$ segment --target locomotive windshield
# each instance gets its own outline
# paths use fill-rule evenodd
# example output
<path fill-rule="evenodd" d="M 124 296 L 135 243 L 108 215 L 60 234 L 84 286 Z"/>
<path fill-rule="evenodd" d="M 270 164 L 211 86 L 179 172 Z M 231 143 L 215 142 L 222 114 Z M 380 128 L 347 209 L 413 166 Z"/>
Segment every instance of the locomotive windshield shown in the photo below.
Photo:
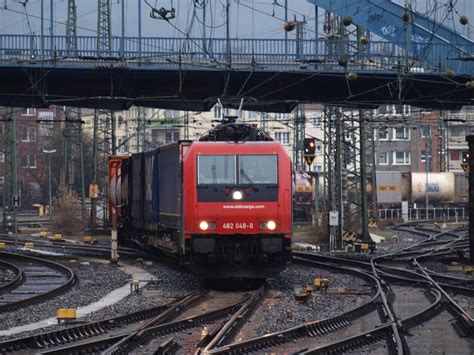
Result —
<path fill-rule="evenodd" d="M 277 155 L 239 155 L 239 184 L 277 184 Z"/>
<path fill-rule="evenodd" d="M 240 184 L 244 185 L 249 184 L 278 184 L 277 161 L 277 155 L 241 155 L 237 156 L 233 155 L 198 155 L 198 185 L 233 185 Z"/>
<path fill-rule="evenodd" d="M 198 158 L 198 185 L 211 184 L 236 184 L 236 157 L 233 155 L 200 155 Z"/>

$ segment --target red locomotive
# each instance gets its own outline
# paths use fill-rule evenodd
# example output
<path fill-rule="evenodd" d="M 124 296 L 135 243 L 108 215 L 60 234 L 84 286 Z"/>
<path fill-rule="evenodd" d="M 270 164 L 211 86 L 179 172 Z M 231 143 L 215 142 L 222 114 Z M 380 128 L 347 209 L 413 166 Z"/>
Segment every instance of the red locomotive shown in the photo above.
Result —
<path fill-rule="evenodd" d="M 127 160 L 111 157 L 110 164 L 114 165 L 111 188 L 121 192 L 110 191 L 115 197 L 111 207 L 116 211 L 119 223 L 119 242 L 133 241 L 155 247 L 172 254 L 193 271 L 205 278 L 265 278 L 277 275 L 291 259 L 292 215 L 292 169 L 290 160 L 281 144 L 272 140 L 267 134 L 253 126 L 228 122 L 214 129 L 199 141 L 182 141 L 163 146 L 145 153 L 134 154 Z"/>

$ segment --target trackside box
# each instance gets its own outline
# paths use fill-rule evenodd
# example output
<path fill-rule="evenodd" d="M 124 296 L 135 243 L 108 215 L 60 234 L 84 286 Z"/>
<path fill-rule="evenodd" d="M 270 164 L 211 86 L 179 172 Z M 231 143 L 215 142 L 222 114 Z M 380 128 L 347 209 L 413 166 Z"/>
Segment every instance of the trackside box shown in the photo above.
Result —
<path fill-rule="evenodd" d="M 160 228 L 169 228 L 176 229 L 180 227 L 181 215 L 181 187 L 182 181 L 180 167 L 180 143 L 173 143 L 144 153 L 134 154 L 130 159 L 129 164 L 132 174 L 128 174 L 128 188 L 131 193 L 131 214 L 134 227 L 147 230 L 156 230 Z"/>

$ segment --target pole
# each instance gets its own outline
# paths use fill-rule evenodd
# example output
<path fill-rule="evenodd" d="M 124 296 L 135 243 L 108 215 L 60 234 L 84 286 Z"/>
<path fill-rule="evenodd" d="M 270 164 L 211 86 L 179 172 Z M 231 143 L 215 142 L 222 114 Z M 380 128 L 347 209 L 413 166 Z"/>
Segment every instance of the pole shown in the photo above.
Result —
<path fill-rule="evenodd" d="M 41 25 L 41 31 L 40 29 L 41 35 L 41 58 L 43 61 L 44 57 L 44 0 L 41 0 Z"/>
<path fill-rule="evenodd" d="M 369 240 L 368 225 L 368 211 L 367 192 L 366 187 L 367 183 L 366 164 L 366 148 L 365 144 L 366 136 L 366 124 L 364 112 L 363 110 L 359 110 L 359 124 L 360 146 L 360 190 L 361 194 L 360 198 L 361 202 L 361 223 L 362 239 L 364 242 Z"/>
<path fill-rule="evenodd" d="M 316 58 L 319 54 L 318 41 L 319 36 L 319 32 L 318 25 L 319 25 L 318 20 L 319 14 L 318 7 L 319 6 L 315 5 L 315 54 Z"/>
<path fill-rule="evenodd" d="M 121 0 L 121 44 L 121 55 L 122 59 L 124 57 L 125 49 L 125 0 Z"/>
<path fill-rule="evenodd" d="M 429 137 L 425 137 L 426 148 L 425 153 L 425 169 L 426 173 L 425 192 L 425 197 L 426 217 L 427 220 L 429 216 L 428 213 L 429 198 L 428 196 L 429 190 L 429 179 L 430 161 L 429 157 L 431 149 L 430 144 L 430 139 Z"/>
<path fill-rule="evenodd" d="M 84 218 L 86 209 L 85 204 L 85 186 L 84 159 L 84 155 L 82 127 L 82 123 L 80 123 L 80 139 L 79 143 L 80 147 L 80 160 L 81 182 L 81 203 L 82 215 Z M 82 121 L 80 115 L 79 117 L 79 121 Z"/>
<path fill-rule="evenodd" d="M 50 48 L 51 58 L 54 58 L 54 47 L 53 43 L 54 39 L 54 32 L 53 28 L 54 24 L 54 13 L 53 0 L 50 0 L 50 39 L 51 37 Z"/>
<path fill-rule="evenodd" d="M 11 158 L 12 166 L 12 195 L 19 198 L 18 175 L 18 143 L 17 126 L 18 122 L 16 113 L 12 112 L 12 117 L 11 115 L 12 123 L 11 138 L 12 146 L 11 150 L 12 154 Z M 17 243 L 17 234 L 18 230 L 17 225 L 17 205 L 18 204 L 14 203 L 14 228 L 15 246 Z"/>
<path fill-rule="evenodd" d="M 49 218 L 51 221 L 52 217 L 52 188 L 51 169 L 51 154 L 48 154 L 48 170 L 49 188 Z"/>
<path fill-rule="evenodd" d="M 288 31 L 285 31 L 285 54 L 288 55 Z M 289 21 L 288 20 L 288 0 L 285 0 L 285 22 Z"/>
<path fill-rule="evenodd" d="M 344 220 L 343 187 L 342 179 L 343 163 L 343 156 L 342 143 L 343 133 L 341 112 L 337 108 L 336 113 L 336 147 L 335 151 L 336 155 L 335 163 L 336 183 L 335 181 L 336 193 L 336 210 L 339 214 L 338 224 L 337 229 L 335 235 L 335 246 L 338 250 L 342 249 L 342 234 L 344 230 Z"/>
<path fill-rule="evenodd" d="M 98 166 L 99 158 L 98 141 L 99 119 L 97 110 L 95 110 L 94 113 L 93 144 L 93 160 L 92 183 L 97 185 L 98 181 Z M 97 222 L 96 218 L 97 214 L 97 199 L 91 197 L 91 226 L 95 229 Z"/>
<path fill-rule="evenodd" d="M 203 20 L 203 50 L 205 54 L 207 52 L 206 45 L 206 7 L 207 5 L 205 1 L 202 6 L 202 8 L 203 14 L 202 12 Z"/>
<path fill-rule="evenodd" d="M 230 0 L 227 0 L 226 7 L 226 49 L 227 59 L 227 63 L 230 68 L 231 65 L 231 54 L 230 35 Z"/>
<path fill-rule="evenodd" d="M 315 217 L 314 220 L 314 224 L 319 226 L 319 212 L 320 214 L 319 207 L 319 173 L 314 173 L 314 190 L 315 198 L 314 213 Z"/>
<path fill-rule="evenodd" d="M 474 172 L 474 136 L 472 135 L 465 137 L 469 147 L 468 169 L 467 171 L 469 182 L 469 200 L 468 204 L 469 222 L 469 243 L 470 265 L 474 264 L 474 173 L 470 173 L 472 171 Z"/>
<path fill-rule="evenodd" d="M 112 207 L 112 218 L 111 239 L 111 262 L 114 263 L 118 263 L 118 254 L 117 233 L 117 218 L 116 211 L 115 207 Z"/>
<path fill-rule="evenodd" d="M 138 30 L 139 44 L 138 42 L 139 48 L 139 62 L 141 62 L 142 58 L 142 16 L 142 1 L 138 1 Z"/>

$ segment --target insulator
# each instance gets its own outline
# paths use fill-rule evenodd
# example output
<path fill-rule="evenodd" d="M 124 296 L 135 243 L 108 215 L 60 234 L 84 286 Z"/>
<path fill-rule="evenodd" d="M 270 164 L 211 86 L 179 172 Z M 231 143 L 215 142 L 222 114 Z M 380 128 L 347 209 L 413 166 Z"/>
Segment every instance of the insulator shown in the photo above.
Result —
<path fill-rule="evenodd" d="M 455 72 L 451 69 L 447 69 L 446 72 L 446 76 L 451 79 L 455 76 Z"/>
<path fill-rule="evenodd" d="M 346 67 L 348 63 L 348 59 L 345 57 L 341 57 L 340 59 L 339 57 L 338 63 L 340 66 L 345 67 Z"/>
<path fill-rule="evenodd" d="M 352 23 L 352 18 L 348 16 L 344 16 L 346 17 L 343 17 L 342 22 L 345 27 L 346 25 L 346 27 L 351 25 Z"/>
<path fill-rule="evenodd" d="M 401 17 L 403 21 L 404 22 L 406 23 L 410 21 L 410 13 L 408 11 L 404 11 L 401 16 Z"/>
<path fill-rule="evenodd" d="M 362 36 L 359 38 L 359 42 L 364 45 L 367 45 L 369 41 L 369 40 L 366 36 Z"/>
<path fill-rule="evenodd" d="M 463 15 L 459 17 L 459 22 L 463 25 L 467 25 L 469 21 L 468 17 L 464 15 Z"/>
<path fill-rule="evenodd" d="M 283 26 L 285 31 L 290 32 L 294 30 L 296 26 L 296 23 L 291 21 L 285 21 L 284 26 Z"/>
<path fill-rule="evenodd" d="M 347 79 L 352 81 L 353 80 L 357 80 L 358 76 L 358 74 L 354 72 L 351 72 L 346 75 Z"/>

